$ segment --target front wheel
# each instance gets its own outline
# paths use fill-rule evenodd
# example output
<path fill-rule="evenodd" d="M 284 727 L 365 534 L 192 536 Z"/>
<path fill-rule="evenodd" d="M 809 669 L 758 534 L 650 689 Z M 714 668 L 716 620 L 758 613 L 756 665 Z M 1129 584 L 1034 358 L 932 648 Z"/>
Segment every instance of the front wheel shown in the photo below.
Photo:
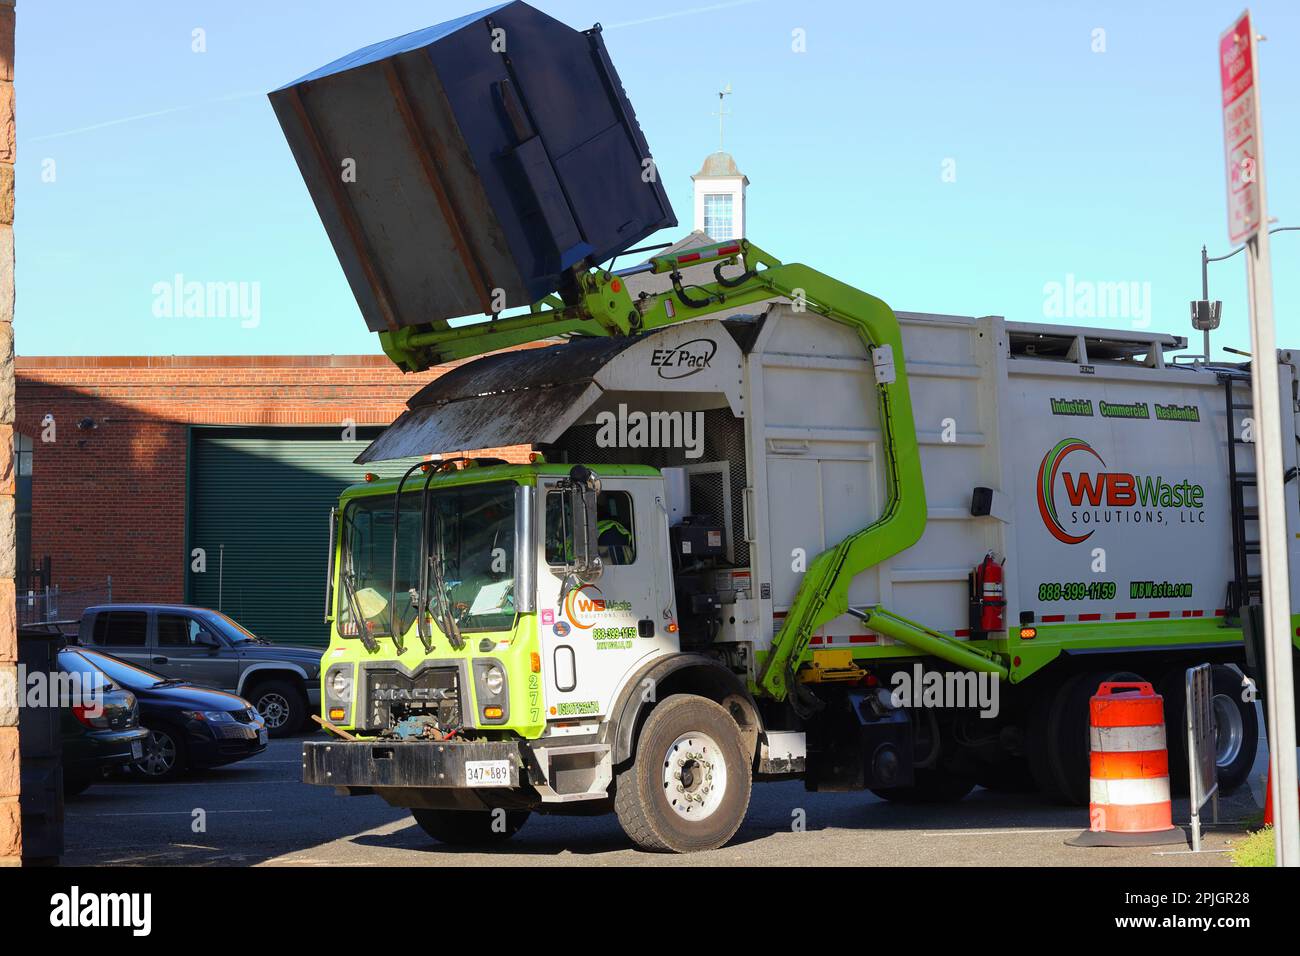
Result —
<path fill-rule="evenodd" d="M 149 736 L 145 741 L 143 758 L 131 766 L 141 776 L 154 781 L 172 781 L 183 775 L 186 769 L 186 752 L 179 733 L 168 728 L 161 728 L 149 730 Z"/>
<path fill-rule="evenodd" d="M 715 702 L 692 695 L 670 695 L 653 709 L 640 732 L 635 760 L 617 776 L 615 807 L 620 824 L 629 838 L 644 849 L 682 853 L 719 848 L 731 839 L 743 821 L 749 803 L 752 780 L 750 762 L 741 743 L 740 731 L 731 715 Z"/>
<path fill-rule="evenodd" d="M 298 731 L 306 719 L 306 702 L 296 687 L 285 681 L 272 680 L 258 685 L 250 697 L 254 707 L 264 719 L 269 736 L 278 738 L 288 736 Z"/>
<path fill-rule="evenodd" d="M 432 838 L 448 845 L 465 846 L 490 846 L 503 843 L 515 835 L 529 818 L 529 810 L 458 810 L 413 808 L 411 812 L 418 825 Z"/>

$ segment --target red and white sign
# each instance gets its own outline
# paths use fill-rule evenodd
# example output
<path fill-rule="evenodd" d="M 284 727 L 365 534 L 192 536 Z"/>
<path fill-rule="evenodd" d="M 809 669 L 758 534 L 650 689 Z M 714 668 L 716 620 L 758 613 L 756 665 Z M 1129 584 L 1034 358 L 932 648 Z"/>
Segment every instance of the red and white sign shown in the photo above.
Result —
<path fill-rule="evenodd" d="M 1220 37 L 1219 46 L 1226 163 L 1229 237 L 1233 244 L 1242 243 L 1255 234 L 1261 226 L 1260 170 L 1257 87 L 1255 69 L 1254 38 L 1248 10 Z"/>

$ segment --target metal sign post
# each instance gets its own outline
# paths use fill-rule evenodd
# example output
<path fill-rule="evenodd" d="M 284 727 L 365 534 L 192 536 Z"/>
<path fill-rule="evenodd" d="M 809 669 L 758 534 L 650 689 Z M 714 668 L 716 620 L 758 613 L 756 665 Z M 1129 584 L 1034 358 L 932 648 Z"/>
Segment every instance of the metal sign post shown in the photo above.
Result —
<path fill-rule="evenodd" d="M 1289 579 L 1282 451 L 1281 404 L 1274 324 L 1260 108 L 1256 38 L 1248 10 L 1218 40 L 1228 185 L 1229 238 L 1235 243 L 1245 239 L 1250 313 L 1253 406 L 1261 570 L 1267 653 L 1267 696 L 1272 734 L 1269 746 L 1278 866 L 1300 866 L 1300 808 L 1297 804 L 1297 775 Z"/>
<path fill-rule="evenodd" d="M 1218 789 L 1215 744 L 1215 731 L 1212 707 L 1212 669 L 1209 663 L 1187 669 L 1185 676 L 1185 731 L 1188 745 L 1189 787 L 1193 852 L 1201 852 L 1201 827 L 1200 812 L 1207 800 L 1213 800 L 1213 823 L 1218 824 Z"/>

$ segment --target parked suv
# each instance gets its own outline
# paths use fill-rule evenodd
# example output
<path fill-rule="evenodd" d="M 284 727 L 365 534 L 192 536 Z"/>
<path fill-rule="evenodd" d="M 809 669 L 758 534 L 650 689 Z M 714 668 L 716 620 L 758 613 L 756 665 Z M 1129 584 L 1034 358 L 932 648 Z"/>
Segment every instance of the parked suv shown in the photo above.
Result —
<path fill-rule="evenodd" d="M 81 617 L 78 640 L 82 646 L 96 649 L 164 676 L 233 693 L 250 701 L 265 720 L 268 733 L 279 738 L 299 731 L 320 702 L 319 678 L 322 650 L 271 644 L 259 638 L 222 613 L 210 609 L 181 605 L 145 604 L 111 604 L 88 608 Z"/>

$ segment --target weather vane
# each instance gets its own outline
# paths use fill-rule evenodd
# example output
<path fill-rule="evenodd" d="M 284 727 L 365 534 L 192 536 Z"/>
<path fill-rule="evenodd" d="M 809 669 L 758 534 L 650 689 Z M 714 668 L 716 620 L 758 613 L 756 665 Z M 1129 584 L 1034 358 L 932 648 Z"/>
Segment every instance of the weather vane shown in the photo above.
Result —
<path fill-rule="evenodd" d="M 730 114 L 725 108 L 724 97 L 733 93 L 731 83 L 727 83 L 723 89 L 718 93 L 719 101 L 719 107 L 716 114 L 719 118 L 719 151 L 723 151 L 724 137 L 724 128 L 725 116 Z"/>

